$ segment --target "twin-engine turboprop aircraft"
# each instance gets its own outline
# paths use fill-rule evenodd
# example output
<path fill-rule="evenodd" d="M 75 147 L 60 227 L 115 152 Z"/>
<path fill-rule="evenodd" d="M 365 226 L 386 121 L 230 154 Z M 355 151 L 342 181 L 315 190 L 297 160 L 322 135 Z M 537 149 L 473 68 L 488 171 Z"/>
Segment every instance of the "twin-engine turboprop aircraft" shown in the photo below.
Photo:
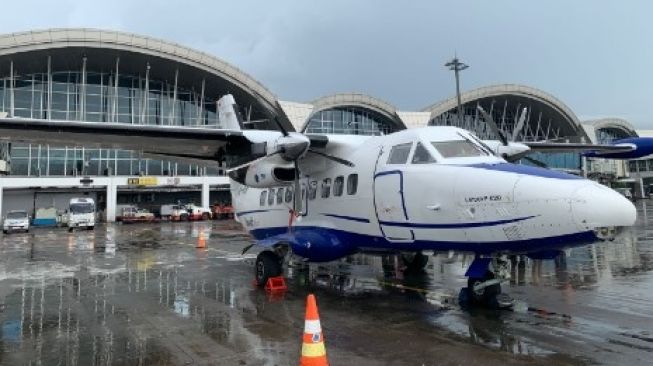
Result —
<path fill-rule="evenodd" d="M 534 150 L 556 151 L 583 150 L 596 155 L 631 158 L 638 153 L 640 140 L 610 145 L 595 145 L 542 142 L 522 143 L 511 142 L 500 133 L 491 117 L 481 109 L 488 124 L 501 139 L 497 141 L 483 141 L 468 131 L 453 127 L 428 127 L 405 130 L 382 136 L 320 135 L 289 132 L 279 124 L 280 131 L 244 130 L 232 96 L 227 95 L 218 102 L 219 117 L 226 129 L 128 125 L 85 122 L 50 121 L 10 118 L 0 119 L 0 138 L 6 140 L 133 149 L 149 155 L 215 162 L 227 161 L 236 218 L 256 239 L 256 244 L 265 248 L 257 257 L 255 274 L 258 285 L 282 273 L 283 258 L 290 253 L 312 262 L 331 261 L 357 252 L 396 253 L 416 252 L 408 267 L 423 268 L 429 259 L 421 252 L 442 251 L 460 251 L 476 253 L 476 258 L 466 273 L 469 278 L 468 291 L 477 301 L 490 300 L 500 292 L 500 283 L 510 275 L 506 255 L 525 254 L 536 256 L 597 240 L 597 231 L 605 227 L 631 226 L 637 218 L 633 204 L 615 191 L 590 180 L 552 170 L 510 163 Z"/>

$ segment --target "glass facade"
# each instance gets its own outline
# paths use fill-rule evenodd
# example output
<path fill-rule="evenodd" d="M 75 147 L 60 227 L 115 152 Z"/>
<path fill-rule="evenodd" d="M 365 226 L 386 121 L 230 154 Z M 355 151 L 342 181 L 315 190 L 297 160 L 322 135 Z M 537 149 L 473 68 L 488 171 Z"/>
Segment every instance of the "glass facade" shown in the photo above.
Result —
<path fill-rule="evenodd" d="M 382 116 L 366 109 L 353 107 L 336 108 L 319 111 L 311 116 L 307 125 L 306 132 L 309 133 L 332 134 L 377 135 L 384 135 L 396 131 L 397 129 L 394 124 Z"/>
<path fill-rule="evenodd" d="M 613 142 L 613 141 L 625 138 L 630 137 L 629 134 L 624 131 L 619 129 L 606 128 L 596 129 L 597 142 L 600 144 L 608 144 Z"/>
<path fill-rule="evenodd" d="M 576 136 L 565 136 L 565 132 L 561 127 L 562 123 L 558 121 L 561 117 L 554 115 L 537 103 L 505 98 L 498 98 L 480 103 L 468 103 L 463 105 L 463 114 L 462 122 L 458 117 L 457 109 L 448 111 L 437 116 L 429 121 L 429 125 L 450 126 L 459 127 L 473 132 L 482 139 L 494 139 L 498 138 L 490 128 L 481 114 L 477 109 L 477 105 L 481 104 L 486 111 L 491 115 L 497 126 L 508 139 L 516 132 L 516 141 L 536 141 L 566 139 L 575 140 Z M 545 164 L 550 168 L 567 170 L 580 171 L 582 163 L 579 153 L 546 153 L 533 152 L 528 156 Z M 519 131 L 514 130 L 521 115 L 523 108 L 527 108 L 524 123 Z M 528 165 L 535 165 L 523 158 L 520 163 Z"/>
<path fill-rule="evenodd" d="M 157 125 L 196 126 L 219 128 L 220 124 L 216 111 L 216 96 L 206 97 L 204 93 L 204 80 L 197 86 L 197 90 L 186 90 L 177 87 L 177 74 L 173 73 L 171 82 L 149 79 L 149 66 L 143 68 L 143 75 L 124 75 L 115 71 L 87 71 L 85 60 L 80 70 L 60 70 L 48 72 L 47 62 L 43 59 L 43 73 L 19 74 L 13 71 L 17 69 L 13 63 L 9 65 L 11 72 L 0 80 L 0 111 L 5 112 L 10 116 L 43 119 Z M 112 149 L 92 149 L 77 147 L 51 147 L 46 145 L 14 144 L 3 144 L 0 152 L 9 151 L 10 175 L 29 176 L 101 175 L 185 175 L 222 174 L 218 169 L 166 161 L 161 161 L 142 158 L 137 153 Z"/>
<path fill-rule="evenodd" d="M 549 153 L 533 152 L 527 155 L 545 164 L 550 168 L 567 170 L 580 172 L 582 165 L 581 157 L 579 153 Z M 527 165 L 534 165 L 534 164 L 525 159 L 519 161 Z"/>
<path fill-rule="evenodd" d="M 428 125 L 459 127 L 473 132 L 482 139 L 497 139 L 493 131 L 488 127 L 482 114 L 478 110 L 476 106 L 481 105 L 487 113 L 491 115 L 497 126 L 505 136 L 509 137 L 516 132 L 516 141 L 535 141 L 568 138 L 573 142 L 578 138 L 577 133 L 571 130 L 565 117 L 541 103 L 530 100 L 509 97 L 503 98 L 495 98 L 471 102 L 462 105 L 463 115 L 462 121 L 458 116 L 457 109 L 455 108 L 438 115 L 429 121 Z M 514 130 L 523 112 L 526 107 L 524 123 L 519 132 Z"/>

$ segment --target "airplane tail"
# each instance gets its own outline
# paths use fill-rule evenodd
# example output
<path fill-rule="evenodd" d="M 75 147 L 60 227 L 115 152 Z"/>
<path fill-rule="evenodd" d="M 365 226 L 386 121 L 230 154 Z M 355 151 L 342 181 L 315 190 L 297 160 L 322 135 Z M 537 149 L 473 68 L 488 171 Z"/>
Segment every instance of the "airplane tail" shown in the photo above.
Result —
<path fill-rule="evenodd" d="M 234 130 L 241 130 L 243 126 L 243 122 L 241 117 L 237 109 L 237 106 L 234 97 L 230 94 L 226 94 L 218 100 L 217 105 L 218 113 L 218 117 L 223 129 Z"/>

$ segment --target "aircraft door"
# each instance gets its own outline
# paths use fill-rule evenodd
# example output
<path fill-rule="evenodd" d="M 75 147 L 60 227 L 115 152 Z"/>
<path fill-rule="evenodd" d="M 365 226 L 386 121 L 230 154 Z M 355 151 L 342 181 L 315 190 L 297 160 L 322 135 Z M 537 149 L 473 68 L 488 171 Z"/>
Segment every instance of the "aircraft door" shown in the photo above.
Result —
<path fill-rule="evenodd" d="M 412 242 L 414 239 L 414 234 L 409 225 L 409 219 L 403 190 L 404 186 L 404 176 L 401 170 L 397 169 L 376 173 L 374 180 L 374 198 L 375 206 L 380 228 L 382 234 L 387 240 L 395 242 Z"/>

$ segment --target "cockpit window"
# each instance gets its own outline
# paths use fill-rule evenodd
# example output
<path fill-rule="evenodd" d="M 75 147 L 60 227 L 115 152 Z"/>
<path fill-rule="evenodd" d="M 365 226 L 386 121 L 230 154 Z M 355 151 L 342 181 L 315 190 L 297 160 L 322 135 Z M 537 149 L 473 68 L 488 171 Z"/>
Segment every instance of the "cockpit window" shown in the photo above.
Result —
<path fill-rule="evenodd" d="M 454 140 L 450 141 L 436 141 L 431 143 L 439 153 L 445 158 L 469 157 L 486 156 L 487 154 L 482 148 L 467 140 Z"/>
<path fill-rule="evenodd" d="M 436 162 L 436 161 L 428 151 L 422 144 L 418 142 L 414 152 L 412 160 L 412 164 L 425 164 L 432 163 Z"/>
<path fill-rule="evenodd" d="M 406 143 L 393 146 L 390 152 L 389 157 L 386 164 L 406 164 L 408 159 L 409 154 L 413 143 Z"/>

